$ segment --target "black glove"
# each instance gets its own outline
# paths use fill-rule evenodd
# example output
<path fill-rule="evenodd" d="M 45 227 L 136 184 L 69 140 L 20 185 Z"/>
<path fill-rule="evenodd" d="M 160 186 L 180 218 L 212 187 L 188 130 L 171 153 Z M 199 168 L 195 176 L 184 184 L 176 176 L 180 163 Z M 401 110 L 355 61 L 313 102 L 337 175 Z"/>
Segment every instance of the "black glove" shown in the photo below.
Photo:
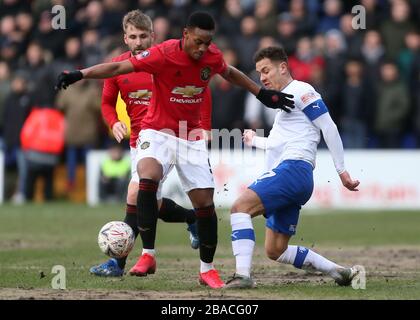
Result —
<path fill-rule="evenodd" d="M 274 109 L 278 109 L 279 108 L 289 113 L 291 112 L 291 109 L 295 107 L 293 99 L 293 95 L 283 93 L 279 91 L 261 88 L 256 98 L 263 103 L 266 107 Z"/>
<path fill-rule="evenodd" d="M 77 70 L 77 71 L 68 72 L 68 71 L 63 72 L 62 71 L 58 77 L 56 87 L 55 85 L 55 90 L 66 89 L 70 85 L 82 79 L 83 75 L 81 71 Z"/>

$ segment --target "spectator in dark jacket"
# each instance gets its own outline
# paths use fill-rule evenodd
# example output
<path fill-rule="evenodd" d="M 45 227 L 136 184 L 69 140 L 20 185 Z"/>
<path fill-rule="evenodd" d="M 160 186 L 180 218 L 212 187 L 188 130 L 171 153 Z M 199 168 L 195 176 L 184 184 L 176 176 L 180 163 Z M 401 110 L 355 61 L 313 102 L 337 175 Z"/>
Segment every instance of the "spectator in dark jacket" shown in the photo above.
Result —
<path fill-rule="evenodd" d="M 224 10 L 223 10 L 220 18 L 219 29 L 220 34 L 225 34 L 228 38 L 232 39 L 240 33 L 240 22 L 243 15 L 243 11 L 241 5 L 240 0 L 226 0 Z"/>
<path fill-rule="evenodd" d="M 329 110 L 333 119 L 338 121 L 341 115 L 341 91 L 344 81 L 344 68 L 346 60 L 346 45 L 343 34 L 338 30 L 329 30 L 325 36 L 326 41 L 325 64 L 325 88 L 327 93 L 324 97 L 326 103 L 329 107 Z"/>
<path fill-rule="evenodd" d="M 276 36 L 277 13 L 276 4 L 274 0 L 257 0 L 255 6 L 254 15 L 256 19 L 257 24 L 258 32 L 261 36 Z"/>
<path fill-rule="evenodd" d="M 311 36 L 315 33 L 316 29 L 317 19 L 317 14 L 311 14 L 308 10 L 305 0 L 290 0 L 290 13 L 294 20 L 296 25 L 296 31 L 298 35 L 303 36 Z"/>
<path fill-rule="evenodd" d="M 406 0 L 396 0 L 391 2 L 391 18 L 387 20 L 382 23 L 380 28 L 386 49 L 386 54 L 387 58 L 393 59 L 397 59 L 399 54 L 404 47 L 404 39 L 406 34 L 411 30 L 415 28 L 414 24 L 411 22 L 410 17 L 411 12 L 410 7 Z"/>
<path fill-rule="evenodd" d="M 373 101 L 375 101 L 375 95 L 370 83 L 366 81 L 363 75 L 363 64 L 358 60 L 349 60 L 345 66 L 345 73 L 346 77 L 345 82 L 341 91 L 342 95 L 341 103 L 342 109 L 342 115 L 340 121 L 341 132 L 344 146 L 346 148 L 366 148 L 368 132 L 368 120 L 374 106 Z"/>
<path fill-rule="evenodd" d="M 259 40 L 260 38 L 257 32 L 257 26 L 256 19 L 252 16 L 247 16 L 242 19 L 241 24 L 241 34 L 234 38 L 234 47 L 238 55 L 240 69 L 247 73 L 251 71 L 255 68 L 253 61 L 253 56 L 255 52 L 258 47 Z"/>
<path fill-rule="evenodd" d="M 51 106 L 53 103 L 55 95 L 54 87 L 55 78 L 55 74 L 51 67 L 51 65 L 47 63 L 45 56 L 45 52 L 40 44 L 36 42 L 31 42 L 28 47 L 26 52 L 25 59 L 21 62 L 21 66 L 20 68 L 30 75 L 28 86 L 29 93 L 31 94 L 31 101 L 38 106 L 45 105 Z"/>
<path fill-rule="evenodd" d="M 339 29 L 340 17 L 342 10 L 342 5 L 340 1 L 338 0 L 326 0 L 324 3 L 324 15 L 320 20 L 319 22 L 317 31 L 320 33 L 325 33 L 331 30 L 335 29 Z"/>
<path fill-rule="evenodd" d="M 18 180 L 13 197 L 13 201 L 20 203 L 25 200 L 25 183 L 27 171 L 26 161 L 25 161 L 20 142 L 20 132 L 25 121 L 30 111 L 31 105 L 30 96 L 27 89 L 27 83 L 28 75 L 23 72 L 17 72 L 14 77 L 11 84 L 11 91 L 4 101 L 3 123 L 6 164 L 6 168 L 12 168 L 17 166 L 18 172 Z"/>
<path fill-rule="evenodd" d="M 243 116 L 243 108 L 245 92 L 241 89 L 231 84 L 221 77 L 215 77 L 211 87 L 213 108 L 212 109 L 212 127 L 216 129 L 223 129 L 225 128 L 231 130 L 235 128 L 243 129 L 244 125 L 242 120 Z M 224 51 L 225 61 L 231 65 L 235 66 L 238 62 L 236 54 L 233 50 L 229 49 Z"/>
<path fill-rule="evenodd" d="M 10 78 L 10 70 L 6 62 L 0 62 L 0 150 L 4 149 L 3 148 L 4 141 L 3 140 L 3 124 L 4 102 L 7 95 L 9 94 L 10 90 L 11 79 Z"/>
<path fill-rule="evenodd" d="M 278 41 L 285 50 L 288 55 L 292 55 L 295 51 L 297 39 L 296 23 L 294 19 L 290 14 L 285 12 L 278 16 L 277 29 L 278 34 L 277 39 Z"/>
<path fill-rule="evenodd" d="M 410 110 L 409 97 L 406 87 L 403 82 L 399 77 L 398 69 L 395 63 L 391 61 L 385 61 L 381 67 L 381 81 L 378 87 L 378 94 L 377 109 L 375 113 L 374 128 L 379 140 L 379 147 L 384 148 L 397 148 L 401 146 L 401 139 L 407 125 Z"/>
<path fill-rule="evenodd" d="M 54 30 L 52 26 L 52 14 L 48 11 L 44 11 L 41 15 L 38 23 L 36 31 L 34 33 L 34 38 L 44 49 L 49 51 L 54 57 L 58 57 L 62 55 L 64 51 L 63 46 L 66 36 L 66 30 Z"/>

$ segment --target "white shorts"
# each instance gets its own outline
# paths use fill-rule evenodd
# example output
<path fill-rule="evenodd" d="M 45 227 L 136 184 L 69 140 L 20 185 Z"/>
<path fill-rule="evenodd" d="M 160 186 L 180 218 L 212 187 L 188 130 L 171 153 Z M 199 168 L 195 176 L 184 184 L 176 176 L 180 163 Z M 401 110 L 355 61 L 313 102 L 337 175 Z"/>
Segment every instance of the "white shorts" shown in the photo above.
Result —
<path fill-rule="evenodd" d="M 137 184 L 138 186 L 139 182 L 139 176 L 137 170 L 137 164 L 139 160 L 136 156 L 137 152 L 137 148 L 130 147 L 131 167 L 131 178 L 130 183 L 132 182 Z M 162 198 L 162 184 L 163 182 L 166 178 L 166 176 L 160 181 L 159 186 L 157 192 L 157 200 L 163 199 Z"/>
<path fill-rule="evenodd" d="M 163 177 L 160 183 L 158 193 L 161 198 L 161 186 L 173 167 L 176 167 L 177 172 L 181 182 L 184 191 L 187 192 L 194 189 L 211 188 L 215 187 L 206 144 L 205 140 L 191 141 L 181 139 L 171 135 L 150 129 L 142 130 L 137 141 L 135 153 L 132 163 L 132 172 L 134 178 L 134 173 L 133 169 L 141 159 L 150 157 L 155 159 L 162 165 L 163 171 Z M 138 181 L 137 171 L 135 171 L 137 178 Z"/>

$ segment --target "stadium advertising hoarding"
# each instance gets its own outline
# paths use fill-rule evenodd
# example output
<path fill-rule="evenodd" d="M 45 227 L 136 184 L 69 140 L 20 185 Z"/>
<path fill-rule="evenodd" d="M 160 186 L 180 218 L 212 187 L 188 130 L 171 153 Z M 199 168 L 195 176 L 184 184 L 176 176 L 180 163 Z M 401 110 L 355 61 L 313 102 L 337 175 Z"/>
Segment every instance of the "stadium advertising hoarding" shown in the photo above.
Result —
<path fill-rule="evenodd" d="M 420 209 L 420 172 L 417 167 L 420 162 L 420 151 L 347 150 L 345 154 L 346 167 L 353 178 L 362 181 L 358 192 L 350 192 L 343 187 L 334 167 L 331 156 L 327 150 L 320 150 L 318 153 L 316 167 L 314 173 L 315 188 L 311 199 L 304 207 L 310 209 Z M 214 199 L 216 207 L 230 207 L 233 202 L 248 185 L 264 173 L 265 156 L 263 151 L 247 149 L 234 151 L 226 150 L 212 150 L 210 156 L 216 187 Z M 90 152 L 88 159 L 88 182 L 88 204 L 97 205 L 99 200 L 97 183 L 99 176 L 99 164 L 104 152 Z M 169 197 L 186 206 L 190 205 L 189 201 L 182 190 L 176 171 L 174 169 L 168 177 L 163 186 L 163 195 Z"/>

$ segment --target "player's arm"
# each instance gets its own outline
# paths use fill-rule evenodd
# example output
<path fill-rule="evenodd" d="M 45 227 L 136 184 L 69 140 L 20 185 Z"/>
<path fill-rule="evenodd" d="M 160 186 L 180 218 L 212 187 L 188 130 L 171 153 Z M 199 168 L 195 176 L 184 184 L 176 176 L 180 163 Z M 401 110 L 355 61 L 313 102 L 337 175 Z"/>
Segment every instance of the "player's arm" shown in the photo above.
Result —
<path fill-rule="evenodd" d="M 57 90 L 66 89 L 70 85 L 82 79 L 103 79 L 108 78 L 122 74 L 130 73 L 134 71 L 134 67 L 132 63 L 127 60 L 119 62 L 112 62 L 99 64 L 80 70 L 73 71 L 69 72 L 66 71 L 61 73 L 58 77 L 57 83 L 55 87 Z"/>
<path fill-rule="evenodd" d="M 105 80 L 102 93 L 102 100 L 101 109 L 102 115 L 108 125 L 111 129 L 115 139 L 120 143 L 124 138 L 127 133 L 127 128 L 125 124 L 118 119 L 118 115 L 116 109 L 116 105 L 118 97 L 119 89 L 115 78 L 110 78 Z"/>
<path fill-rule="evenodd" d="M 128 60 L 117 62 L 113 62 L 100 64 L 80 70 L 80 71 L 85 79 L 101 79 L 113 77 L 118 75 L 130 73 L 134 71 L 134 67 L 132 63 Z"/>
<path fill-rule="evenodd" d="M 239 70 L 232 66 L 228 65 L 225 71 L 221 75 L 228 81 L 232 83 L 245 89 L 253 94 L 266 106 L 270 108 L 277 109 L 279 108 L 289 113 L 294 106 L 293 95 L 283 93 L 279 91 L 267 89 L 261 87 L 251 79 Z"/>
<path fill-rule="evenodd" d="M 321 130 L 327 146 L 332 156 L 336 170 L 339 175 L 343 185 L 351 191 L 358 191 L 357 186 L 361 183 L 357 180 L 352 180 L 348 172 L 346 171 L 344 161 L 344 151 L 342 141 L 336 125 L 332 119 L 322 99 L 319 99 L 305 107 L 303 111 L 309 118 L 317 128 Z"/>
<path fill-rule="evenodd" d="M 63 88 L 66 89 L 71 84 L 84 78 L 87 79 L 103 79 L 127 73 L 144 71 L 153 74 L 165 68 L 164 60 L 165 61 L 164 55 L 156 48 L 154 49 L 147 50 L 127 60 L 119 62 L 114 62 L 99 64 L 85 69 L 69 72 L 63 72 L 59 75 L 56 87 L 57 91 Z"/>
<path fill-rule="evenodd" d="M 245 89 L 250 92 L 256 96 L 257 96 L 261 89 L 262 88 L 251 79 L 242 72 L 234 67 L 230 65 L 228 65 L 225 72 L 222 75 L 226 80 L 232 83 Z"/>

